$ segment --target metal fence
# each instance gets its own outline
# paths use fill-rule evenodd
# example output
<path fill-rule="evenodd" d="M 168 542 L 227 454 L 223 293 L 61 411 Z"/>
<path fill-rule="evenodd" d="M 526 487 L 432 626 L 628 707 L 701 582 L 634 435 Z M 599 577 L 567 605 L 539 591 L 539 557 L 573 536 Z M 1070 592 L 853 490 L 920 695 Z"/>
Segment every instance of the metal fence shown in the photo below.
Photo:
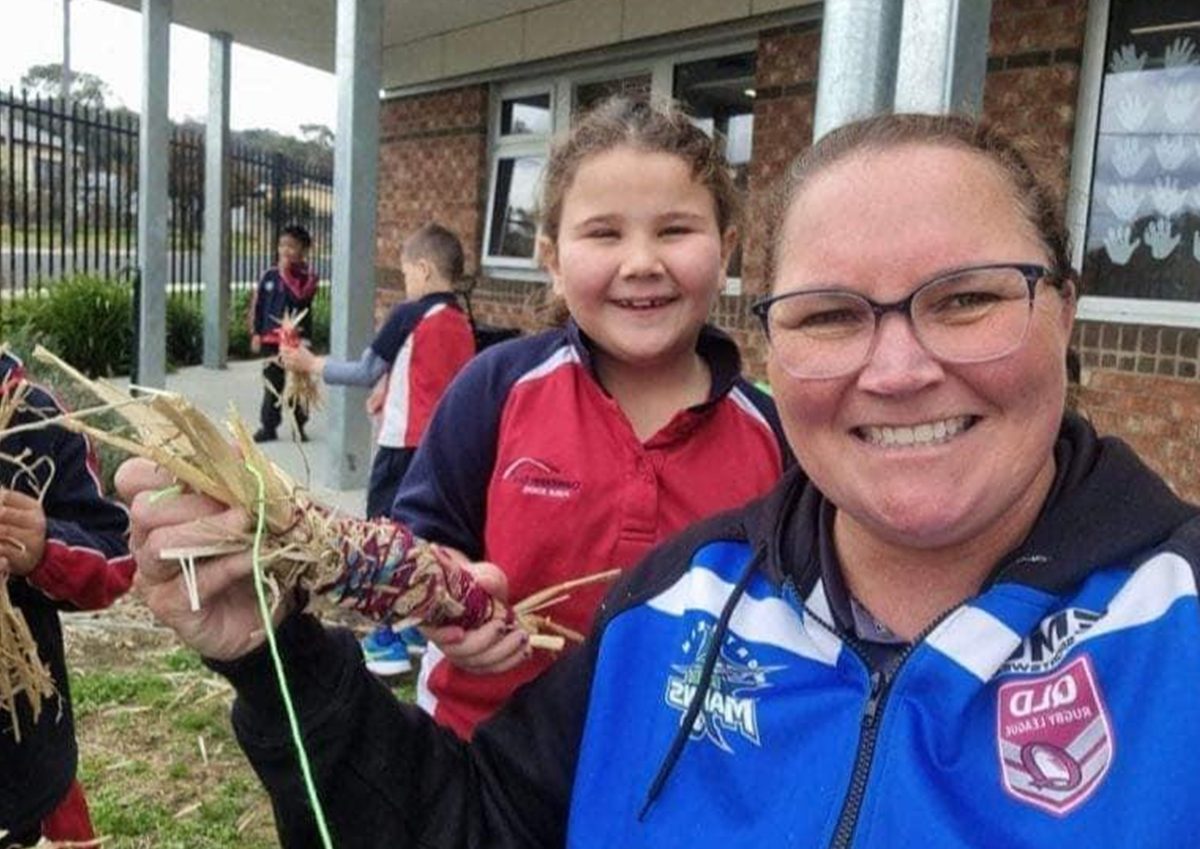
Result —
<path fill-rule="evenodd" d="M 0 291 L 6 296 L 34 292 L 76 273 L 119 278 L 137 267 L 138 116 L 128 111 L 102 111 L 50 99 L 33 99 L 0 91 Z M 234 143 L 231 147 L 230 205 L 232 278 L 235 289 L 249 288 L 274 260 L 278 232 L 290 223 L 304 225 L 314 236 L 313 263 L 327 278 L 332 247 L 332 173 L 271 152 Z M 199 299 L 203 290 L 201 263 L 203 240 L 205 151 L 203 134 L 192 129 L 173 127 L 169 155 L 168 270 L 170 291 Z"/>

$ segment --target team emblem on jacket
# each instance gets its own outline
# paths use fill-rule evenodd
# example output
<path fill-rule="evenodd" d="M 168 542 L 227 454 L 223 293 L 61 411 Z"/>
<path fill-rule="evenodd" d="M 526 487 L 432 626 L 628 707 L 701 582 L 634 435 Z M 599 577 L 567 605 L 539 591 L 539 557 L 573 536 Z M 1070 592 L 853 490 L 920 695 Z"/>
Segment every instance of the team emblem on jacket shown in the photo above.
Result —
<path fill-rule="evenodd" d="M 1101 783 L 1113 759 L 1114 747 L 1110 721 L 1088 657 L 1082 656 L 1053 674 L 1037 678 L 1012 681 L 1001 686 L 998 695 L 998 750 L 1005 789 L 1016 798 L 1057 815 L 1066 815 L 1086 800 Z"/>
<path fill-rule="evenodd" d="M 735 733 L 757 746 L 760 742 L 756 692 L 771 687 L 767 676 L 785 667 L 759 665 L 746 643 L 731 633 L 726 633 L 704 696 L 704 705 L 697 715 L 690 736 L 695 740 L 706 738 L 724 752 L 734 751 L 725 737 L 727 732 Z M 702 682 L 703 670 L 716 625 L 702 620 L 693 629 L 681 648 L 690 659 L 688 663 L 671 665 L 675 674 L 668 677 L 665 698 L 668 705 L 685 714 Z"/>
<path fill-rule="evenodd" d="M 501 480 L 517 485 L 522 494 L 555 499 L 568 499 L 577 494 L 581 487 L 581 483 L 566 476 L 556 467 L 546 462 L 529 457 L 521 457 L 509 463 L 501 474 Z"/>

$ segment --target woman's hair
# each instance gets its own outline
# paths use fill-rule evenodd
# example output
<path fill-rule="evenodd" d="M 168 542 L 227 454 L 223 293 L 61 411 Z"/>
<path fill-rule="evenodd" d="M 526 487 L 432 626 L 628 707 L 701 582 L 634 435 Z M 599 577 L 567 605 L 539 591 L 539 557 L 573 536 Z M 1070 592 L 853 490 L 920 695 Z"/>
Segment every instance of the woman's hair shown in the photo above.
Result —
<path fill-rule="evenodd" d="M 740 211 L 739 198 L 719 139 L 711 137 L 693 123 L 687 114 L 673 104 L 658 104 L 618 95 L 607 99 L 585 114 L 568 133 L 554 142 L 543 180 L 539 212 L 540 231 L 553 242 L 557 242 L 564 198 L 582 162 L 590 156 L 622 146 L 629 146 L 642 151 L 675 155 L 687 163 L 695 180 L 705 186 L 713 196 L 717 223 L 721 234 L 738 222 Z"/>
<path fill-rule="evenodd" d="M 1076 280 L 1070 265 L 1068 232 L 1058 199 L 1039 174 L 1035 164 L 1042 158 L 1032 144 L 1010 139 L 988 123 L 960 116 L 915 114 L 885 114 L 850 123 L 831 132 L 794 160 L 785 177 L 778 183 L 765 207 L 765 229 L 767 240 L 766 274 L 769 281 L 774 280 L 783 220 L 794 198 L 812 178 L 850 156 L 865 152 L 880 152 L 908 145 L 937 145 L 978 153 L 998 167 L 1008 180 L 1017 203 L 1048 251 L 1056 278 Z"/>
<path fill-rule="evenodd" d="M 311 248 L 313 240 L 308 230 L 304 226 L 294 224 L 284 227 L 280 233 L 280 238 L 289 237 L 293 239 L 306 251 Z"/>

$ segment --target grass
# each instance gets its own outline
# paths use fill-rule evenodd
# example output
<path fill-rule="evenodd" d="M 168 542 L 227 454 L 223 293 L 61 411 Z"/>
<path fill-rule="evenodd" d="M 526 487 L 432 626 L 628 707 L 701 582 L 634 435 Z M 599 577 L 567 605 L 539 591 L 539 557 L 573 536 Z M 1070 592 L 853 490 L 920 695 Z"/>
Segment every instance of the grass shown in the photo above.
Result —
<path fill-rule="evenodd" d="M 278 845 L 268 798 L 235 741 L 229 718 L 232 692 L 228 684 L 203 666 L 195 653 L 179 647 L 167 633 L 150 627 L 148 615 L 137 601 L 127 598 L 105 613 L 68 617 L 68 662 L 80 750 L 80 779 L 85 788 L 97 832 L 104 837 L 104 849 L 214 849 L 235 846 L 245 849 L 274 849 Z M 408 675 L 395 690 L 399 699 L 413 700 L 413 678 Z"/>

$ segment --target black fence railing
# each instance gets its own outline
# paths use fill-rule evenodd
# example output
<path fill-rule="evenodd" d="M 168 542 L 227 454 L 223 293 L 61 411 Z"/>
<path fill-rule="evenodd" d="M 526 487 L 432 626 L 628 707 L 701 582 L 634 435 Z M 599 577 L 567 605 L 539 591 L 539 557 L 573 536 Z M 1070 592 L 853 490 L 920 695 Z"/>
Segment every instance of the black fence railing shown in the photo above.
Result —
<path fill-rule="evenodd" d="M 0 92 L 0 295 L 9 296 L 35 292 L 64 277 L 82 273 L 114 278 L 137 263 L 138 116 L 127 111 L 96 110 L 51 99 L 32 98 Z M 248 289 L 274 260 L 278 232 L 289 224 L 302 224 L 314 237 L 313 263 L 327 278 L 332 247 L 332 172 L 275 153 L 234 143 L 230 170 L 231 274 L 235 289 Z M 170 291 L 199 299 L 203 290 L 201 262 L 204 235 L 204 137 L 193 128 L 172 127 L 168 168 L 168 266 Z"/>

